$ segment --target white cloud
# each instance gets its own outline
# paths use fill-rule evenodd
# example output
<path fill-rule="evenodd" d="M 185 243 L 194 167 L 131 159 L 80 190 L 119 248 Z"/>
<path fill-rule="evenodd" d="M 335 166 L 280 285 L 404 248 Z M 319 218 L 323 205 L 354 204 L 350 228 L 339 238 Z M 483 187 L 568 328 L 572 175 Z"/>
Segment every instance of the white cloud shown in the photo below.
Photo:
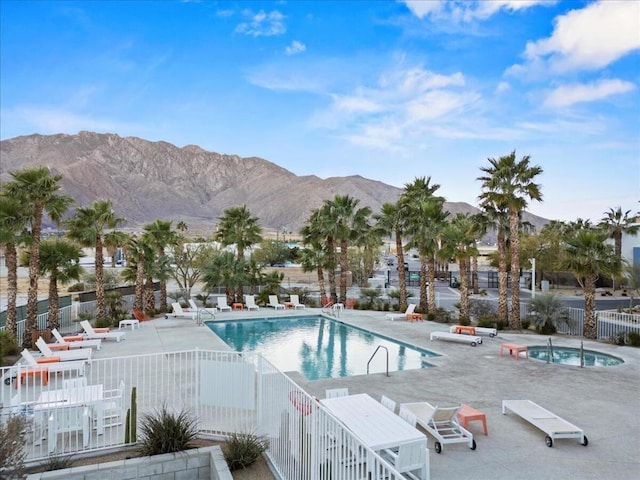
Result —
<path fill-rule="evenodd" d="M 427 17 L 431 17 L 439 20 L 447 19 L 459 22 L 470 22 L 477 19 L 484 20 L 492 16 L 502 10 L 511 11 L 515 11 L 529 8 L 538 5 L 552 5 L 555 1 L 543 0 L 479 0 L 475 1 L 465 0 L 401 0 L 414 15 L 420 19 Z"/>
<path fill-rule="evenodd" d="M 29 130 L 44 134 L 67 133 L 75 133 L 82 130 L 86 130 L 106 132 L 122 131 L 130 128 L 132 126 L 109 120 L 97 119 L 63 110 L 52 108 L 23 106 L 25 107 L 17 107 L 10 110 L 3 110 L 2 115 L 6 120 L 27 126 Z"/>
<path fill-rule="evenodd" d="M 544 102 L 544 106 L 553 108 L 560 107 L 566 107 L 578 103 L 591 102 L 603 99 L 612 95 L 622 94 L 633 90 L 636 88 L 633 83 L 616 79 L 610 79 L 608 80 L 602 80 L 588 84 L 570 84 L 561 86 L 557 88 L 547 96 Z"/>
<path fill-rule="evenodd" d="M 510 90 L 511 89 L 511 85 L 508 82 L 504 81 L 500 81 L 496 87 L 496 93 L 502 93 Z"/>
<path fill-rule="evenodd" d="M 298 53 L 304 52 L 306 49 L 306 45 L 298 41 L 294 40 L 291 44 L 285 48 L 285 53 L 288 55 L 294 55 Z"/>
<path fill-rule="evenodd" d="M 286 29 L 283 21 L 285 16 L 278 11 L 273 11 L 266 13 L 262 10 L 255 14 L 248 10 L 242 12 L 243 16 L 248 17 L 250 21 L 241 23 L 235 29 L 236 32 L 256 37 L 261 36 L 276 36 L 285 33 Z"/>
<path fill-rule="evenodd" d="M 513 65 L 507 72 L 518 74 L 540 73 L 541 72 L 564 73 L 569 71 L 601 69 L 630 53 L 640 49 L 639 21 L 640 17 L 640 1 L 602 1 L 590 4 L 583 9 L 573 10 L 555 19 L 555 27 L 551 36 L 534 42 L 529 42 L 524 53 L 525 65 Z"/>

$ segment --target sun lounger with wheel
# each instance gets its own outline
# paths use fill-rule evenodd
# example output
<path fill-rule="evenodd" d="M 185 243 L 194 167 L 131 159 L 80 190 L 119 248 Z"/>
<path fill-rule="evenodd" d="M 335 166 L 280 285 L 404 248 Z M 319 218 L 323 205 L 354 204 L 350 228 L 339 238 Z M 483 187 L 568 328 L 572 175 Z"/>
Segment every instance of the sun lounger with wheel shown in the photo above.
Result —
<path fill-rule="evenodd" d="M 487 335 L 492 338 L 497 336 L 497 329 L 493 328 L 472 326 L 452 325 L 450 328 L 450 333 L 459 333 L 475 335 L 477 336 L 482 335 Z"/>
<path fill-rule="evenodd" d="M 555 439 L 562 439 L 577 438 L 583 446 L 588 446 L 588 439 L 584 434 L 583 430 L 565 420 L 544 408 L 529 400 L 502 400 L 502 413 L 506 414 L 508 410 L 516 414 L 539 429 L 546 433 L 545 441 L 548 447 L 552 447 Z"/>
<path fill-rule="evenodd" d="M 415 403 L 407 403 L 401 404 L 401 408 L 408 410 L 416 416 L 417 423 L 428 432 L 436 439 L 434 446 L 436 453 L 441 453 L 443 444 L 466 443 L 471 450 L 476 450 L 476 443 L 473 438 L 473 434 L 459 424 L 457 414 L 462 405 L 442 407 L 432 405 L 427 402 L 417 402 Z"/>
<path fill-rule="evenodd" d="M 404 320 L 404 319 L 408 320 L 410 315 L 414 314 L 414 311 L 417 305 L 412 303 L 409 303 L 406 310 L 404 313 L 396 313 L 398 314 L 390 313 L 386 314 L 385 317 L 388 320 L 394 321 L 397 320 Z"/>
<path fill-rule="evenodd" d="M 72 361 L 81 360 L 89 362 L 91 361 L 93 350 L 91 349 L 70 350 L 68 349 L 56 351 L 55 352 L 49 347 L 59 345 L 57 344 L 47 344 L 42 337 L 39 337 L 35 344 L 45 358 L 58 357 L 62 361 Z"/>
<path fill-rule="evenodd" d="M 52 334 L 56 340 L 58 345 L 67 346 L 69 350 L 85 348 L 90 348 L 100 350 L 102 341 L 99 339 L 88 340 L 81 335 L 67 336 L 62 336 L 56 328 L 52 329 Z"/>
<path fill-rule="evenodd" d="M 63 372 L 76 372 L 79 376 L 84 376 L 87 362 L 81 360 L 71 361 L 66 361 L 62 362 L 59 358 L 55 357 L 47 358 L 35 358 L 28 349 L 24 349 L 21 354 L 26 364 L 30 367 L 35 367 L 46 368 L 49 374 Z"/>
<path fill-rule="evenodd" d="M 179 302 L 174 302 L 172 305 L 173 312 L 169 313 L 165 313 L 165 319 L 168 319 L 169 317 L 178 318 L 186 318 L 197 319 L 198 311 L 187 310 L 183 309 Z"/>
<path fill-rule="evenodd" d="M 87 320 L 80 321 L 80 323 L 84 331 L 84 336 L 88 339 L 100 339 L 105 340 L 110 339 L 114 339 L 118 342 L 126 338 L 126 333 L 122 331 L 109 331 L 109 329 L 102 329 L 104 328 L 94 329 L 92 326 Z"/>
<path fill-rule="evenodd" d="M 468 345 L 475 346 L 482 343 L 482 338 L 478 336 L 452 333 L 448 332 L 441 332 L 437 331 L 430 334 L 430 340 L 443 340 L 470 344 Z"/>

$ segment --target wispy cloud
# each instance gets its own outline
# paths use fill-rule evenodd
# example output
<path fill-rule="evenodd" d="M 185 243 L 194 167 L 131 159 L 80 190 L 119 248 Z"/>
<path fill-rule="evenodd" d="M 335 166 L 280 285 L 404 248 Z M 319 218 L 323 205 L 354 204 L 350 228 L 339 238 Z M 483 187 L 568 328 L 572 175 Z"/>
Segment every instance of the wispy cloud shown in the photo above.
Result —
<path fill-rule="evenodd" d="M 306 45 L 298 41 L 294 40 L 290 45 L 285 48 L 285 53 L 288 55 L 294 55 L 305 51 L 306 49 Z"/>
<path fill-rule="evenodd" d="M 474 1 L 466 0 L 398 0 L 402 3 L 404 3 L 415 16 L 421 19 L 428 17 L 439 20 L 448 20 L 456 22 L 470 22 L 476 20 L 484 20 L 503 10 L 512 12 L 529 8 L 538 5 L 551 5 L 556 2 L 545 0 L 478 0 Z"/>
<path fill-rule="evenodd" d="M 573 10 L 555 19 L 554 31 L 550 37 L 527 43 L 524 55 L 525 63 L 511 66 L 507 72 L 520 75 L 537 74 L 557 74 L 572 71 L 595 70 L 602 69 L 628 54 L 640 49 L 640 36 L 638 32 L 638 20 L 640 16 L 640 1 L 602 1 L 590 4 L 584 8 Z"/>
<path fill-rule="evenodd" d="M 597 101 L 611 96 L 626 93 L 635 90 L 636 86 L 633 83 L 616 79 L 608 79 L 586 84 L 569 84 L 558 87 L 547 96 L 543 106 L 553 108 L 570 106 L 574 104 Z"/>
<path fill-rule="evenodd" d="M 261 36 L 275 36 L 284 34 L 287 31 L 284 22 L 285 15 L 276 10 L 266 13 L 262 10 L 256 13 L 249 10 L 243 10 L 242 15 L 249 20 L 238 25 L 235 30 L 238 33 L 249 35 L 256 37 Z"/>

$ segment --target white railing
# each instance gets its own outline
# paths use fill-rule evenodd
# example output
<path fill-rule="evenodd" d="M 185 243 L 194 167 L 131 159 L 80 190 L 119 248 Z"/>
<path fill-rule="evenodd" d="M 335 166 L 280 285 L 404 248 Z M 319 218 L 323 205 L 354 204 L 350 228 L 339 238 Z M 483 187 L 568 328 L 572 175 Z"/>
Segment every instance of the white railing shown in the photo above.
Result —
<path fill-rule="evenodd" d="M 597 313 L 598 339 L 609 339 L 621 335 L 627 335 L 632 332 L 640 333 L 640 315 L 606 311 L 598 311 Z"/>
<path fill-rule="evenodd" d="M 13 414 L 23 415 L 31 421 L 26 450 L 28 464 L 36 463 L 48 457 L 90 452 L 125 445 L 125 426 L 132 411 L 132 393 L 135 387 L 137 416 L 135 420 L 138 433 L 147 416 L 164 407 L 172 413 L 186 412 L 195 418 L 201 434 L 223 439 L 234 433 L 255 433 L 266 436 L 269 441 L 268 457 L 282 479 L 343 480 L 355 478 L 364 465 L 346 457 L 348 451 L 366 463 L 366 469 L 376 474 L 375 478 L 404 479 L 387 462 L 363 445 L 314 398 L 310 396 L 259 354 L 193 350 L 187 351 L 93 360 L 84 375 L 87 387 L 63 388 L 63 382 L 77 377 L 76 372 L 50 373 L 47 385 L 39 375 L 22 376 L 28 367 L 21 365 L 2 368 L 1 402 L 0 421 Z M 61 410 L 77 407 L 89 413 L 89 434 L 85 435 L 80 427 L 56 433 L 55 424 L 50 422 Z M 66 391 L 84 392 L 81 400 Z M 106 391 L 111 392 L 111 398 L 104 399 Z"/>

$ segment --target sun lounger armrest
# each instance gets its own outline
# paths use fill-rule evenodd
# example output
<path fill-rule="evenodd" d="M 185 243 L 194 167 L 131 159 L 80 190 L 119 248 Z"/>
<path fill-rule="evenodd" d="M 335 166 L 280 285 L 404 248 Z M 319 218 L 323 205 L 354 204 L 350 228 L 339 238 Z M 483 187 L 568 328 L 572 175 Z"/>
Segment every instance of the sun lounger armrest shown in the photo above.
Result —
<path fill-rule="evenodd" d="M 60 357 L 48 357 L 46 358 L 36 358 L 36 363 L 41 364 L 56 363 L 61 361 Z"/>

